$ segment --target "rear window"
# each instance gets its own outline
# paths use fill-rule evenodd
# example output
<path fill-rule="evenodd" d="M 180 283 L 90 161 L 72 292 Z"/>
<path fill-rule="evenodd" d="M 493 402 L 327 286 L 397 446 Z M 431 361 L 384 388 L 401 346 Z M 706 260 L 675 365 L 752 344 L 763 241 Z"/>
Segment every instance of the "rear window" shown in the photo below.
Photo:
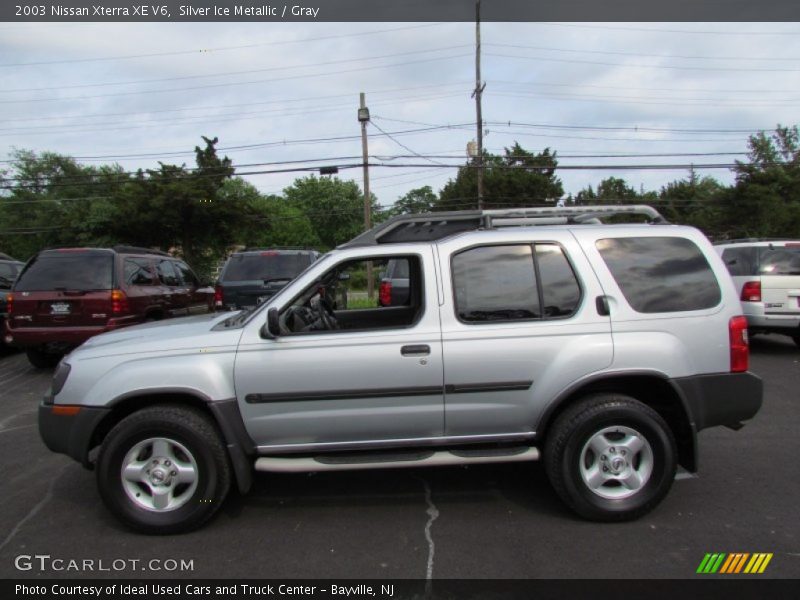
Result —
<path fill-rule="evenodd" d="M 34 291 L 73 290 L 87 291 L 94 290 L 110 290 L 113 286 L 113 255 L 109 253 L 98 254 L 49 254 L 35 258 L 21 274 L 15 286 L 15 291 Z"/>
<path fill-rule="evenodd" d="M 800 247 L 770 248 L 760 248 L 760 255 L 758 275 L 800 275 Z"/>
<path fill-rule="evenodd" d="M 640 313 L 656 313 L 690 311 L 706 309 L 716 306 L 721 301 L 721 291 L 713 271 L 699 248 L 690 240 L 676 237 L 603 238 L 595 243 L 598 250 L 631 307 Z"/>
<path fill-rule="evenodd" d="M 233 255 L 229 260 L 222 275 L 222 281 L 241 281 L 293 279 L 313 262 L 311 256 L 306 254 L 283 254 L 268 252 L 260 254 Z"/>

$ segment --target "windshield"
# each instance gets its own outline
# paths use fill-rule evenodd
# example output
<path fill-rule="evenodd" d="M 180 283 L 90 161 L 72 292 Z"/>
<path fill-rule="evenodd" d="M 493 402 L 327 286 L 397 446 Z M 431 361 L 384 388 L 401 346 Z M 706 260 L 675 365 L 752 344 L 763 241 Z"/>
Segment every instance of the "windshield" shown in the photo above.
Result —
<path fill-rule="evenodd" d="M 307 254 L 287 254 L 275 252 L 264 252 L 256 254 L 233 255 L 230 259 L 222 276 L 222 281 L 245 281 L 293 279 L 313 262 L 311 255 Z"/>
<path fill-rule="evenodd" d="M 20 269 L 20 264 L 11 262 L 0 262 L 0 288 L 10 288 Z"/>
<path fill-rule="evenodd" d="M 789 247 L 779 248 L 765 248 L 761 250 L 759 273 L 761 275 L 800 275 L 800 247 Z"/>
<path fill-rule="evenodd" d="M 113 273 L 113 255 L 109 253 L 97 254 L 49 254 L 38 257 L 32 261 L 20 276 L 15 286 L 15 291 L 35 291 L 72 290 L 84 291 L 95 290 L 108 290 L 112 289 Z"/>

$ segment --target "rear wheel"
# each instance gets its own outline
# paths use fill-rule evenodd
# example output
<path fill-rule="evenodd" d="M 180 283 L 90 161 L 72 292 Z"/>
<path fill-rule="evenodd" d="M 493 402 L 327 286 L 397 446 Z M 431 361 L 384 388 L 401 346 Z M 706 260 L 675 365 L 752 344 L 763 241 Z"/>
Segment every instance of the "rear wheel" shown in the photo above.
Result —
<path fill-rule="evenodd" d="M 139 411 L 125 418 L 111 430 L 102 444 L 97 465 L 97 482 L 102 499 L 108 508 L 128 526 L 147 533 L 164 534 L 183 532 L 199 527 L 219 509 L 230 488 L 230 468 L 224 444 L 213 422 L 202 412 L 188 407 L 170 406 L 156 406 Z"/>
<path fill-rule="evenodd" d="M 659 414 L 634 398 L 617 394 L 598 394 L 586 397 L 560 415 L 548 435 L 545 450 L 545 464 L 548 475 L 557 493 L 578 514 L 588 519 L 602 521 L 620 521 L 638 518 L 653 509 L 664 497 L 670 488 L 677 468 L 676 445 L 672 432 Z"/>
<path fill-rule="evenodd" d="M 27 357 L 31 365 L 39 369 L 46 369 L 55 367 L 59 362 L 63 355 L 54 353 L 49 353 L 39 349 L 31 348 L 26 351 Z"/>

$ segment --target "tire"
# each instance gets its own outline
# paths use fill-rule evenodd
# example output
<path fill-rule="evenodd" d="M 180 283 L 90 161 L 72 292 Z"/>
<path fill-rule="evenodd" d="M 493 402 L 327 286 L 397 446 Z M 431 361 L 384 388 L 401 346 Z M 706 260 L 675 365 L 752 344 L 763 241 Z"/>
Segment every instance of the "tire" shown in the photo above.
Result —
<path fill-rule="evenodd" d="M 31 348 L 26 350 L 27 357 L 31 365 L 38 369 L 49 369 L 55 367 L 59 362 L 63 356 L 62 354 L 50 353 L 34 348 Z"/>
<path fill-rule="evenodd" d="M 677 467 L 677 450 L 673 432 L 658 413 L 632 397 L 609 393 L 587 396 L 565 410 L 557 419 L 548 434 L 545 446 L 545 468 L 555 490 L 565 503 L 583 518 L 598 521 L 624 521 L 638 518 L 655 508 L 670 490 Z"/>
<path fill-rule="evenodd" d="M 103 501 L 113 514 L 129 527 L 148 534 L 171 534 L 189 531 L 202 525 L 219 509 L 229 490 L 231 482 L 231 470 L 225 446 L 215 424 L 203 413 L 190 407 L 172 406 L 156 406 L 137 411 L 121 421 L 108 433 L 101 447 L 97 463 L 97 485 Z M 123 465 L 129 475 L 124 476 Z"/>

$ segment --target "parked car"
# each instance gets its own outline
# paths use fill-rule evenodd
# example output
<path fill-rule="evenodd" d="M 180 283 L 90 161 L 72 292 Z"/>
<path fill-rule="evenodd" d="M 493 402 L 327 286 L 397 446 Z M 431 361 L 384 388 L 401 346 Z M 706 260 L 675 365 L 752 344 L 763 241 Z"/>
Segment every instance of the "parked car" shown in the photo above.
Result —
<path fill-rule="evenodd" d="M 407 304 L 410 298 L 409 291 L 409 269 L 410 265 L 408 259 L 391 259 L 387 264 L 385 269 L 381 275 L 381 279 L 379 287 L 378 302 L 380 306 L 401 306 Z"/>
<path fill-rule="evenodd" d="M 220 310 L 235 310 L 252 307 L 262 303 L 270 298 L 310 265 L 319 257 L 319 253 L 309 249 L 283 248 L 263 248 L 259 249 L 247 249 L 232 254 L 221 271 L 216 287 L 215 306 Z"/>
<path fill-rule="evenodd" d="M 220 508 L 232 484 L 246 493 L 255 471 L 286 473 L 534 461 L 541 458 L 556 492 L 578 515 L 603 522 L 637 518 L 656 507 L 670 489 L 679 464 L 692 473 L 697 469 L 697 431 L 722 424 L 737 430 L 761 408 L 762 380 L 748 372 L 747 326 L 734 285 L 710 242 L 695 228 L 668 225 L 653 208 L 616 206 L 492 210 L 397 216 L 326 255 L 260 306 L 233 314 L 201 316 L 106 333 L 86 342 L 62 361 L 39 408 L 39 429 L 46 446 L 96 469 L 100 495 L 109 509 L 127 525 L 146 532 L 164 534 L 196 528 Z M 362 285 L 366 264 L 407 260 L 409 300 L 405 305 L 336 309 L 330 301 L 330 286 Z M 601 216 L 646 215 L 652 224 L 591 224 Z"/>
<path fill-rule="evenodd" d="M 0 253 L 0 333 L 4 331 L 7 308 L 7 296 L 16 277 L 24 265 L 24 263 L 17 261 L 6 254 Z M 5 345 L 1 335 L 0 335 L 0 346 Z"/>
<path fill-rule="evenodd" d="M 128 246 L 117 246 L 113 248 L 65 248 L 44 250 L 33 257 L 24 267 L 8 296 L 8 315 L 5 338 L 8 344 L 25 349 L 30 362 L 38 368 L 53 367 L 65 353 L 97 334 L 139 323 L 172 317 L 213 311 L 214 289 L 202 283 L 186 263 L 163 252 Z"/>
<path fill-rule="evenodd" d="M 777 240 L 748 239 L 719 242 L 714 246 L 721 256 L 736 286 L 748 324 L 750 334 L 773 333 L 788 335 L 800 347 L 800 240 Z"/>

